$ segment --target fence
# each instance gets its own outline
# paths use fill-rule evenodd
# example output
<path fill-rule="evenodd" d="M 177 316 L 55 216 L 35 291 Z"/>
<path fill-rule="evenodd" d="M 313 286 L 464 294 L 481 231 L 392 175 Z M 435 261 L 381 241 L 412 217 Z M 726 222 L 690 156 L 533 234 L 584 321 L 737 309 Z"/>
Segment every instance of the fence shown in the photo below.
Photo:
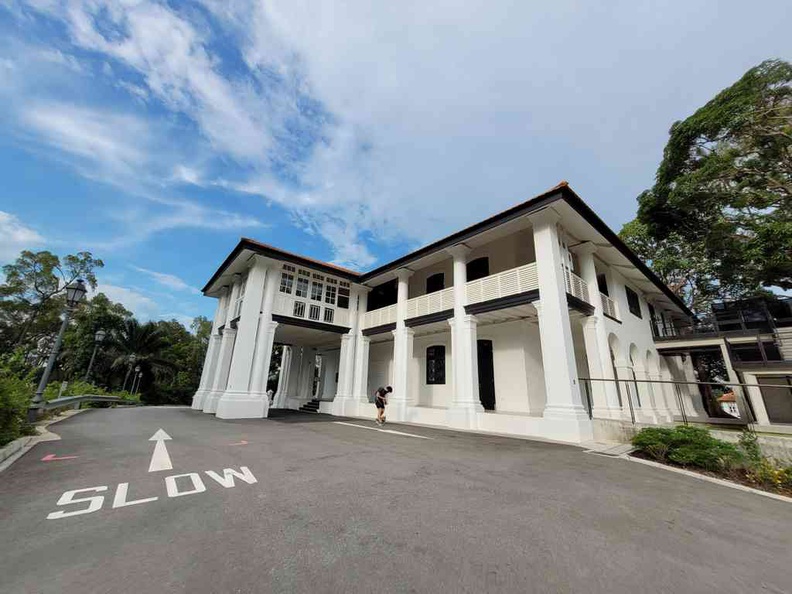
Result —
<path fill-rule="evenodd" d="M 614 386 L 621 409 L 628 413 L 632 424 L 650 422 L 650 415 L 660 411 L 671 412 L 673 420 L 687 424 L 694 422 L 720 425 L 751 426 L 756 422 L 756 415 L 750 399 L 745 396 L 746 388 L 780 388 L 789 389 L 789 385 L 735 383 L 729 382 L 700 382 L 628 378 L 611 379 L 581 377 L 580 381 L 589 416 L 593 419 L 593 393 L 592 386 L 596 383 Z"/>

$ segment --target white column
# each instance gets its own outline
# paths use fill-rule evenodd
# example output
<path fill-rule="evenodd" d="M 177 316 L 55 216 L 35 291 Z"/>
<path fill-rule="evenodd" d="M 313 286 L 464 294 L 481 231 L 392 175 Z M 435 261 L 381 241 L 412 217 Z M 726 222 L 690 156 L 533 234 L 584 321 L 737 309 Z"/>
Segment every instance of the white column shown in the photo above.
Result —
<path fill-rule="evenodd" d="M 282 348 L 281 363 L 276 394 L 273 400 L 273 408 L 284 408 L 284 405 L 289 382 L 289 377 L 291 369 L 292 347 L 284 345 Z"/>
<path fill-rule="evenodd" d="M 369 337 L 363 335 L 362 330 L 363 318 L 367 309 L 368 288 L 362 287 L 358 289 L 356 301 L 357 301 L 356 327 L 356 345 L 354 357 L 353 378 L 352 395 L 359 409 L 360 404 L 368 403 L 368 368 L 370 341 Z M 353 409 L 352 414 L 357 414 L 357 409 Z"/>
<path fill-rule="evenodd" d="M 259 319 L 259 324 L 253 361 L 253 367 L 250 384 L 250 392 L 266 399 L 266 387 L 270 366 L 275 335 L 278 324 L 272 320 L 275 297 L 279 284 L 279 278 L 277 266 L 268 269 Z"/>
<path fill-rule="evenodd" d="M 224 327 L 222 333 L 216 370 L 213 380 L 212 390 L 204 400 L 203 412 L 215 414 L 219 400 L 227 386 L 231 359 L 236 337 L 236 331 L 231 326 L 231 321 L 234 316 L 234 306 L 241 288 L 241 275 L 237 273 L 234 277 L 232 288 L 228 296 L 223 323 Z"/>
<path fill-rule="evenodd" d="M 360 303 L 359 298 L 360 290 L 356 287 L 352 287 L 351 292 L 349 317 L 350 323 L 350 331 L 341 337 L 341 349 L 339 354 L 337 391 L 333 403 L 333 414 L 341 416 L 349 414 L 357 414 L 357 408 L 354 403 L 355 397 L 355 378 L 356 352 L 359 348 L 360 333 L 359 328 L 360 320 L 359 311 Z"/>
<path fill-rule="evenodd" d="M 720 347 L 726 370 L 729 381 L 734 384 L 741 383 L 739 378 L 733 367 L 728 347 L 725 339 L 722 339 Z M 732 388 L 735 394 L 737 404 L 740 418 L 745 420 L 750 419 L 750 412 L 747 408 L 746 397 L 743 387 L 735 385 Z"/>
<path fill-rule="evenodd" d="M 394 420 L 405 420 L 410 399 L 409 390 L 409 371 L 412 358 L 412 349 L 414 332 L 405 326 L 406 310 L 406 302 L 408 298 L 408 283 L 413 271 L 406 269 L 399 269 L 397 273 L 398 283 L 396 311 L 396 328 L 393 332 L 394 337 L 393 386 L 393 393 L 389 399 L 389 416 Z"/>
<path fill-rule="evenodd" d="M 211 390 L 213 386 L 213 380 L 217 363 L 221 338 L 218 332 L 224 312 L 224 308 L 227 300 L 227 291 L 223 289 L 218 301 L 208 342 L 199 388 L 194 396 L 191 407 L 195 410 L 202 410 L 205 399 L 207 395 Z"/>
<path fill-rule="evenodd" d="M 595 307 L 595 316 L 599 319 L 594 325 L 594 340 L 591 344 L 592 350 L 596 344 L 597 359 L 592 366 L 589 341 L 591 337 L 587 337 L 586 349 L 589 360 L 589 372 L 592 378 L 614 380 L 613 370 L 610 361 L 610 351 L 602 301 L 597 280 L 597 274 L 593 255 L 596 251 L 596 246 L 590 242 L 586 242 L 574 248 L 580 267 L 581 277 L 587 283 L 590 304 Z M 621 414 L 615 381 L 591 382 L 592 394 L 595 403 L 594 414 L 597 418 L 619 418 Z"/>
<path fill-rule="evenodd" d="M 588 424 L 588 430 L 590 434 L 590 423 L 581 399 L 565 287 L 562 258 L 557 227 L 559 216 L 553 210 L 548 208 L 531 217 L 535 247 L 541 304 L 537 309 L 538 315 L 547 401 L 543 416 L 547 419 L 570 420 Z"/>
<path fill-rule="evenodd" d="M 478 426 L 477 413 L 485 411 L 480 401 L 479 389 L 477 345 L 477 317 L 466 314 L 467 257 L 471 249 L 462 243 L 446 250 L 453 258 L 454 315 L 450 322 L 452 338 L 452 358 L 453 384 L 452 401 L 447 416 L 449 425 L 458 428 L 474 429 Z"/>
<path fill-rule="evenodd" d="M 241 306 L 236 339 L 230 366 L 228 386 L 217 403 L 216 417 L 225 419 L 242 418 L 264 418 L 268 407 L 267 399 L 257 394 L 251 392 L 251 380 L 257 336 L 259 332 L 262 302 L 267 278 L 271 283 L 275 273 L 269 275 L 267 263 L 259 257 L 255 257 L 250 268 L 246 284 L 245 295 Z"/>
<path fill-rule="evenodd" d="M 316 348 L 311 348 L 303 347 L 303 352 L 299 375 L 297 398 L 302 401 L 306 401 L 311 399 L 313 394 L 313 381 L 315 372 L 316 358 Z"/>
<path fill-rule="evenodd" d="M 600 318 L 596 315 L 586 317 L 581 320 L 589 377 L 595 379 L 601 379 L 605 377 L 602 362 L 602 356 L 597 335 L 598 327 L 601 323 Z M 611 418 L 611 408 L 608 404 L 605 387 L 606 382 L 598 381 L 589 381 L 592 400 L 592 416 L 596 418 Z M 614 389 L 616 384 L 611 383 Z M 610 363 L 606 367 L 611 368 Z M 613 375 L 611 370 L 610 375 Z"/>

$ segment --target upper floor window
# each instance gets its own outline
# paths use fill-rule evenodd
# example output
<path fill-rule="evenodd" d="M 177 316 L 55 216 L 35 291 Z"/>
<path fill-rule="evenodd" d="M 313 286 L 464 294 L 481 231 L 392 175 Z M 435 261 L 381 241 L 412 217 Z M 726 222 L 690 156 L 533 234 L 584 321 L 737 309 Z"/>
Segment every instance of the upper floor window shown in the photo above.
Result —
<path fill-rule="evenodd" d="M 350 289 L 348 283 L 347 286 L 340 286 L 338 290 L 337 307 L 344 309 L 349 309 Z"/>
<path fill-rule="evenodd" d="M 295 290 L 295 297 L 301 297 L 305 298 L 308 296 L 309 284 L 309 280 L 303 277 L 298 277 Z"/>
<path fill-rule="evenodd" d="M 596 278 L 597 278 L 598 289 L 600 293 L 605 294 L 603 295 L 609 296 L 609 292 L 607 283 L 606 274 L 598 274 Z"/>
<path fill-rule="evenodd" d="M 640 302 L 638 294 L 629 287 L 625 287 L 629 311 L 638 318 L 642 318 L 642 315 L 640 306 Z"/>
<path fill-rule="evenodd" d="M 429 346 L 426 351 L 426 384 L 430 385 L 445 384 L 445 346 L 441 345 Z"/>
<path fill-rule="evenodd" d="M 489 261 L 488 257 L 481 257 L 468 262 L 466 266 L 467 276 L 468 282 L 489 276 Z"/>
<path fill-rule="evenodd" d="M 317 301 L 322 301 L 323 290 L 324 286 L 322 282 L 317 282 L 315 279 L 312 283 L 311 292 L 311 299 Z"/>
<path fill-rule="evenodd" d="M 443 290 L 445 288 L 444 273 L 440 272 L 429 276 L 426 280 L 426 294 L 431 293 Z"/>
<path fill-rule="evenodd" d="M 333 285 L 328 284 L 326 288 L 325 297 L 325 303 L 330 304 L 335 304 L 336 302 L 337 291 L 337 287 Z"/>
<path fill-rule="evenodd" d="M 241 282 L 240 290 L 235 303 L 234 316 L 235 318 L 241 316 L 241 309 L 244 298 L 246 286 L 247 279 L 246 278 Z"/>
<path fill-rule="evenodd" d="M 294 275 L 284 271 L 281 275 L 280 292 L 284 293 L 291 294 L 292 292 L 294 281 Z"/>

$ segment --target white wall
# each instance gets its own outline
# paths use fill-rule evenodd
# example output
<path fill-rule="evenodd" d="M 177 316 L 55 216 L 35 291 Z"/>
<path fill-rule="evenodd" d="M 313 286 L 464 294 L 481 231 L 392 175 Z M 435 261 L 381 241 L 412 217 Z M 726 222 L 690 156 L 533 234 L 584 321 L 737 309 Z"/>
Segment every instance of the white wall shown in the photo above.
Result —
<path fill-rule="evenodd" d="M 496 403 L 496 411 L 530 413 L 539 415 L 543 412 L 546 399 L 545 395 L 543 370 L 538 326 L 525 320 L 519 320 L 497 324 L 478 326 L 478 339 L 493 341 Z"/>
<path fill-rule="evenodd" d="M 413 403 L 418 406 L 445 407 L 450 406 L 453 398 L 453 356 L 451 344 L 451 333 L 451 331 L 424 336 L 418 336 L 414 337 L 413 360 L 410 369 L 410 393 Z M 446 378 L 446 383 L 427 385 L 426 380 L 426 348 L 438 345 L 445 346 L 446 358 L 445 362 Z"/>
<path fill-rule="evenodd" d="M 445 288 L 453 287 L 453 261 L 450 255 L 447 259 L 417 271 L 413 275 L 409 280 L 409 285 L 408 298 L 411 299 L 426 294 L 426 279 L 432 275 L 440 272 L 444 273 Z"/>
<path fill-rule="evenodd" d="M 323 400 L 333 400 L 337 392 L 338 384 L 336 380 L 336 376 L 339 370 L 339 364 L 340 350 L 334 350 L 320 353 L 322 357 L 322 372 L 319 398 Z"/>
<path fill-rule="evenodd" d="M 393 373 L 393 350 L 394 344 L 392 340 L 387 342 L 371 343 L 369 349 L 368 383 L 367 394 L 370 400 L 373 393 L 379 386 L 386 386 L 392 383 Z"/>

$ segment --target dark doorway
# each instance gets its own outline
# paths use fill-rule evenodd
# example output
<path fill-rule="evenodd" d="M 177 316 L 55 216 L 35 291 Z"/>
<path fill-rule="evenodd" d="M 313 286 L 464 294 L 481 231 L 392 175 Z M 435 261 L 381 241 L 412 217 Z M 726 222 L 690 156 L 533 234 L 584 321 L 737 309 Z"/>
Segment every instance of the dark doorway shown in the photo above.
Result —
<path fill-rule="evenodd" d="M 495 405 L 496 401 L 495 396 L 494 368 L 493 359 L 493 343 L 489 340 L 477 340 L 477 347 L 479 389 L 480 401 L 485 410 L 495 410 Z"/>
<path fill-rule="evenodd" d="M 466 268 L 466 276 L 468 282 L 489 276 L 489 262 L 488 257 L 481 257 L 467 263 Z"/>

